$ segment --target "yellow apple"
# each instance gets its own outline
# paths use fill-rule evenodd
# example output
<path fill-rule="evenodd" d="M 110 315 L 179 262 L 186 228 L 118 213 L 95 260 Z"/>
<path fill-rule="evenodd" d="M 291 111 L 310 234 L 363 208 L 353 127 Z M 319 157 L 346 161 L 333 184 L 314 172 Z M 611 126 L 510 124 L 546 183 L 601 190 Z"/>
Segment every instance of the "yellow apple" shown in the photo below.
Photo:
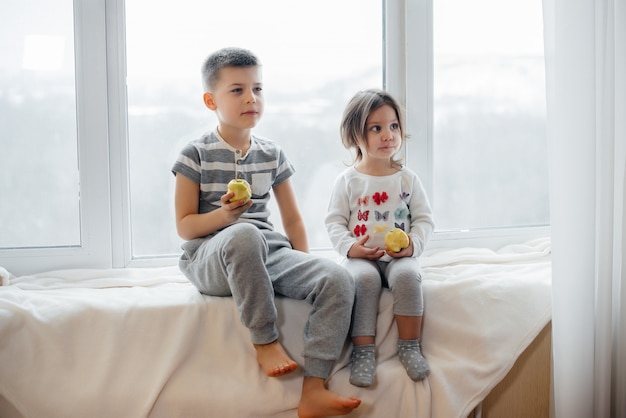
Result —
<path fill-rule="evenodd" d="M 405 248 L 409 247 L 409 239 L 406 233 L 402 229 L 398 228 L 394 228 L 385 234 L 385 245 L 387 250 L 393 252 L 398 252 Z"/>
<path fill-rule="evenodd" d="M 247 203 L 251 197 L 251 189 L 249 184 L 246 180 L 242 179 L 233 179 L 228 183 L 227 187 L 229 192 L 233 192 L 234 196 L 229 200 L 232 202 L 244 200 L 244 203 Z"/>

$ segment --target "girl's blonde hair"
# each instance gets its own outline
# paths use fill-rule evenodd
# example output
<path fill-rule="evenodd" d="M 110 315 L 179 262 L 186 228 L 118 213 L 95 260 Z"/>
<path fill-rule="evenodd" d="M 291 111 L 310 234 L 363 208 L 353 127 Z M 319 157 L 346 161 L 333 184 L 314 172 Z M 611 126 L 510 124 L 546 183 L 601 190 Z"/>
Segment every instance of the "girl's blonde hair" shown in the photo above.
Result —
<path fill-rule="evenodd" d="M 344 111 L 340 126 L 340 133 L 343 145 L 349 150 L 354 149 L 356 154 L 354 163 L 361 161 L 363 157 L 359 145 L 367 146 L 367 119 L 371 113 L 384 105 L 389 105 L 396 113 L 401 134 L 401 138 L 403 142 L 408 138 L 404 128 L 405 124 L 405 115 L 402 106 L 386 91 L 379 89 L 368 89 L 357 92 L 349 102 Z M 402 165 L 401 161 L 392 160 L 393 165 Z"/>

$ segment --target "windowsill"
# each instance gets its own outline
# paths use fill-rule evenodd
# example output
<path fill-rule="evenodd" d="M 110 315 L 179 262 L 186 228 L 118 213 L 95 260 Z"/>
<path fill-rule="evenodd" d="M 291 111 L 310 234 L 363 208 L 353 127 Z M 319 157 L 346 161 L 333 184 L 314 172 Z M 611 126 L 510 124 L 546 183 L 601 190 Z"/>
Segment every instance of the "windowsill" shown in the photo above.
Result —
<path fill-rule="evenodd" d="M 534 239 L 550 237 L 550 226 L 541 226 L 539 227 L 515 228 L 504 229 L 463 231 L 447 232 L 436 232 L 427 246 L 426 250 L 449 249 L 467 247 L 490 248 L 488 249 L 497 250 L 507 245 L 523 243 Z M 177 264 L 179 255 L 174 254 L 161 257 L 145 257 L 132 260 L 127 267 L 135 268 L 148 267 L 163 267 Z M 331 248 L 313 248 L 311 253 L 321 257 L 333 259 L 339 259 L 338 254 Z"/>

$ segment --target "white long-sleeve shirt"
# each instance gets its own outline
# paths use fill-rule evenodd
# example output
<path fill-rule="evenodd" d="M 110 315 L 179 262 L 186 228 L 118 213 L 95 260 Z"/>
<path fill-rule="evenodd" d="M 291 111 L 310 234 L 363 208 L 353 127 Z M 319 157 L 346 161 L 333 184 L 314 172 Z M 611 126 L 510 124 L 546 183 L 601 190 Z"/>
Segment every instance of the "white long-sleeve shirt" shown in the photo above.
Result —
<path fill-rule="evenodd" d="M 372 176 L 358 172 L 353 166 L 343 172 L 336 178 L 330 199 L 328 211 L 325 222 L 330 239 L 336 251 L 345 258 L 351 246 L 365 235 L 371 236 L 365 245 L 370 248 L 378 247 L 385 249 L 384 238 L 386 233 L 395 227 L 401 228 L 412 237 L 414 249 L 413 258 L 421 255 L 434 229 L 434 225 L 431 207 L 423 186 L 416 173 L 405 167 L 390 176 Z M 392 258 L 385 254 L 381 260 L 389 262 Z"/>

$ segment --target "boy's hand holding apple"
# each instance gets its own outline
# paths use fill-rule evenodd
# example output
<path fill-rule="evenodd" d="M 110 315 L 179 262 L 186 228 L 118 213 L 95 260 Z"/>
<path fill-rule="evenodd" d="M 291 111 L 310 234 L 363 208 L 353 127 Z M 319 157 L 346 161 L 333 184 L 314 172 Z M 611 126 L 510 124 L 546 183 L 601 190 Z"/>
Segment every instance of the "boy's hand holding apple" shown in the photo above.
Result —
<path fill-rule="evenodd" d="M 251 196 L 251 188 L 249 184 L 246 180 L 242 179 L 234 179 L 229 182 L 227 186 L 228 192 L 234 193 L 234 196 L 228 201 L 232 202 L 230 203 L 243 200 L 244 205 L 250 200 Z"/>

